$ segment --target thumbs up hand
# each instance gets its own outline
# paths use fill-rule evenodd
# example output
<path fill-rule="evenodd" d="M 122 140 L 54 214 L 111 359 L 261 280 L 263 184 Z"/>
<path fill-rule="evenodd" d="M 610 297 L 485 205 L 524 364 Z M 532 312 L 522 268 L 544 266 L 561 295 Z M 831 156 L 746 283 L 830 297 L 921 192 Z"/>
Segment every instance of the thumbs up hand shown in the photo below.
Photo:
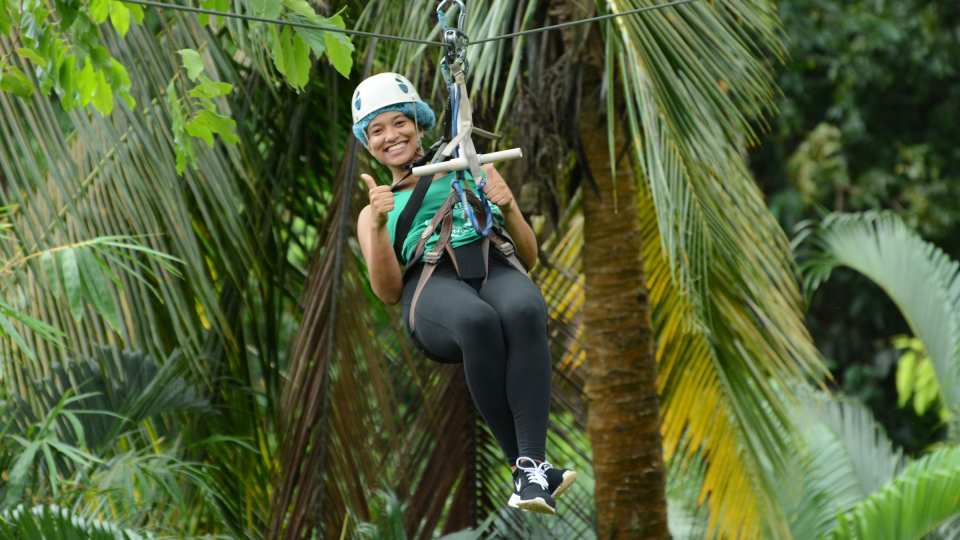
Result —
<path fill-rule="evenodd" d="M 487 177 L 487 182 L 484 188 L 484 192 L 487 198 L 492 202 L 497 205 L 504 214 L 510 211 L 515 197 L 506 182 L 492 164 L 487 164 L 483 166 L 483 170 Z"/>
<path fill-rule="evenodd" d="M 378 185 L 370 174 L 362 173 L 361 178 L 367 187 L 370 204 L 376 223 L 381 226 L 386 224 L 389 212 L 394 209 L 394 196 L 389 186 L 385 185 Z"/>

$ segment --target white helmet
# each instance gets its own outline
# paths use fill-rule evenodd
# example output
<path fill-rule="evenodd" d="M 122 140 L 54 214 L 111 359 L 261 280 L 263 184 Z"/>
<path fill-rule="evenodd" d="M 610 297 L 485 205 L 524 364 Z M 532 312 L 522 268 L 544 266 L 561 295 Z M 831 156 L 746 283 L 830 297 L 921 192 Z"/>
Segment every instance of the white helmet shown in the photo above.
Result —
<path fill-rule="evenodd" d="M 352 108 L 353 122 L 357 123 L 371 113 L 386 106 L 402 103 L 416 103 L 422 101 L 413 84 L 405 77 L 397 73 L 385 72 L 367 78 L 358 85 L 351 100 Z"/>
<path fill-rule="evenodd" d="M 353 120 L 353 134 L 366 148 L 367 144 L 366 129 L 374 113 L 382 109 L 403 111 L 417 122 L 422 129 L 431 129 L 436 122 L 435 113 L 420 97 L 412 83 L 405 77 L 397 73 L 387 72 L 368 77 L 358 85 L 351 100 L 351 108 Z"/>

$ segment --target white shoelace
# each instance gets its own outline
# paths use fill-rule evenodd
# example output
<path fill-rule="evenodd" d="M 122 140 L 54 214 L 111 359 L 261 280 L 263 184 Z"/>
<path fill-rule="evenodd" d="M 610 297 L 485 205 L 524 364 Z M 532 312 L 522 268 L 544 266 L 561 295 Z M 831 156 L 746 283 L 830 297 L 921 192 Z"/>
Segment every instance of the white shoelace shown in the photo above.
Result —
<path fill-rule="evenodd" d="M 546 475 L 546 470 L 553 467 L 545 461 L 537 465 L 533 459 L 526 457 L 519 457 L 515 463 L 518 470 L 523 471 L 527 476 L 528 481 L 532 483 L 536 483 L 541 486 L 544 490 L 548 490 L 548 483 Z M 531 467 L 527 467 L 520 465 L 524 460 L 534 465 Z"/>

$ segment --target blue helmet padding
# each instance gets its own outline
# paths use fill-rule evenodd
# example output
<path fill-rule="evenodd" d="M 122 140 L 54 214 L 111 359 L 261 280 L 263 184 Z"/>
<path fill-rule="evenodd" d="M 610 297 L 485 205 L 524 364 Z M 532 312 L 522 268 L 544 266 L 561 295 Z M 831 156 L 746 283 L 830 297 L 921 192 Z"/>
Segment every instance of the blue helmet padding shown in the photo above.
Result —
<path fill-rule="evenodd" d="M 353 125 L 353 132 L 356 138 L 367 148 L 368 142 L 366 134 L 366 130 L 372 120 L 382 113 L 389 112 L 401 112 L 416 122 L 421 127 L 425 129 L 430 129 L 436 124 L 436 116 L 433 110 L 423 101 L 400 103 L 389 105 L 373 111 Z"/>

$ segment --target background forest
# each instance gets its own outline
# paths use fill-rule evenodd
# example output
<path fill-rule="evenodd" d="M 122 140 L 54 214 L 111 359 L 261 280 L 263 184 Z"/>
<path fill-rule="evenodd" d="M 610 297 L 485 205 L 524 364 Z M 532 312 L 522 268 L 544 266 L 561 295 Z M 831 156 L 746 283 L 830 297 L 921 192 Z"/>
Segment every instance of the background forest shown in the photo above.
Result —
<path fill-rule="evenodd" d="M 440 112 L 445 90 L 436 69 L 441 48 L 324 31 L 347 28 L 436 40 L 435 1 L 191 0 L 175 4 L 305 24 L 291 27 L 111 0 L 0 0 L 0 538 L 663 538 L 960 538 L 960 456 L 960 165 L 960 4 L 951 1 L 695 0 L 601 23 L 471 46 L 469 80 L 478 125 L 504 135 L 492 148 L 523 147 L 525 159 L 502 168 L 541 242 L 540 262 L 532 273 L 550 307 L 554 375 L 548 458 L 581 474 L 552 518 L 505 509 L 510 479 L 495 442 L 471 407 L 460 367 L 431 364 L 404 338 L 395 307 L 381 305 L 369 289 L 353 228 L 365 199 L 358 172 L 387 176 L 352 139 L 347 99 L 366 73 L 405 72 Z M 656 4 L 648 0 L 468 2 L 467 33 L 473 40 Z M 605 384 L 612 371 L 624 384 Z"/>

